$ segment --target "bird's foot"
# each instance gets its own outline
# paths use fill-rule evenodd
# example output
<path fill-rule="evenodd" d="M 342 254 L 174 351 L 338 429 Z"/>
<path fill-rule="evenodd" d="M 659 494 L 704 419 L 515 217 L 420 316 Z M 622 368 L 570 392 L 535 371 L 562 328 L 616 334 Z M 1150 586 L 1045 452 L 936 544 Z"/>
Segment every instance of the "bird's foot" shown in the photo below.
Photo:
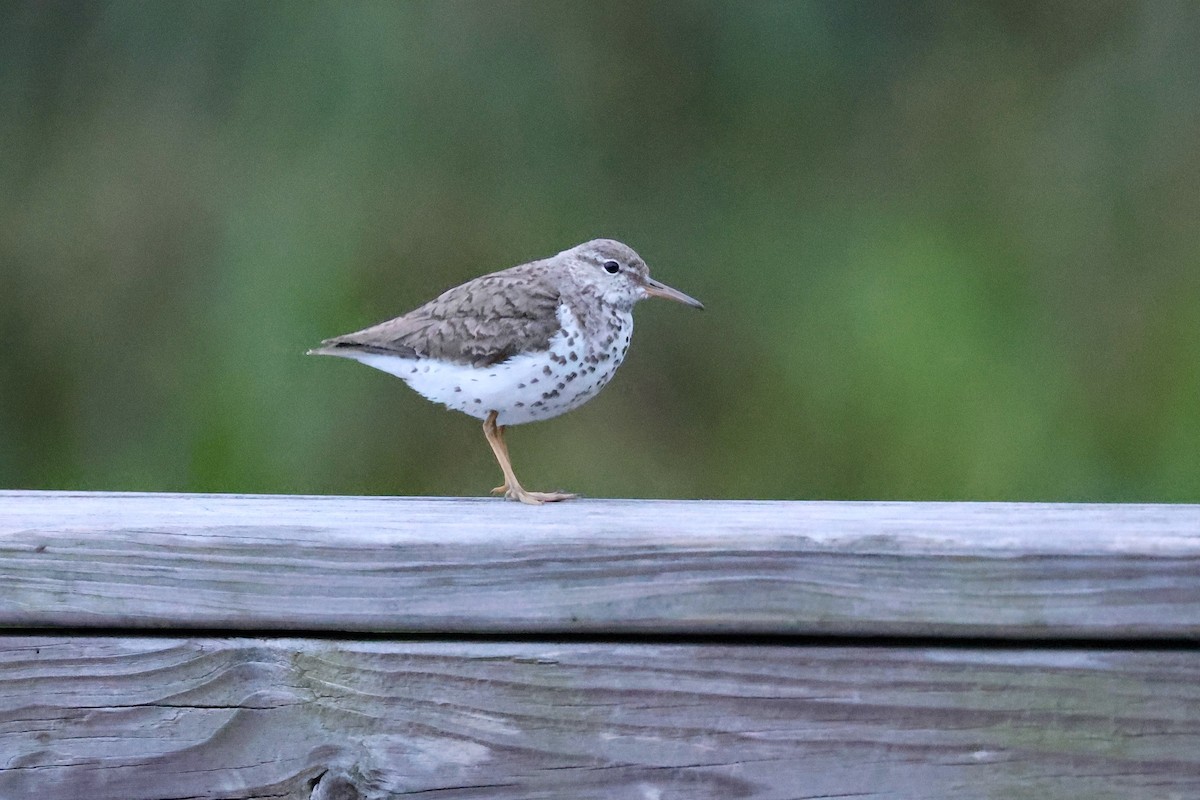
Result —
<path fill-rule="evenodd" d="M 519 486 L 514 489 L 507 486 L 502 486 L 493 490 L 494 494 L 503 494 L 508 499 L 531 505 L 541 505 L 545 503 L 562 501 L 577 498 L 577 494 L 561 492 L 539 492 L 526 490 Z"/>

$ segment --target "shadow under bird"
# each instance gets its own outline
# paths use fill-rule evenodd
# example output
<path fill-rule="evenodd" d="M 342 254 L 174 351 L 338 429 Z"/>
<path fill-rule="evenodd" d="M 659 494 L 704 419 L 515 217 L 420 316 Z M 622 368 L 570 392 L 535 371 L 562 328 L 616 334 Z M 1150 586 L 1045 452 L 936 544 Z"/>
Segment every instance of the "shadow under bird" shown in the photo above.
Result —
<path fill-rule="evenodd" d="M 656 296 L 703 309 L 701 302 L 650 277 L 646 264 L 630 247 L 611 239 L 596 239 L 546 258 L 475 278 L 404 315 L 353 333 L 327 339 L 308 354 L 347 357 L 396 376 L 425 398 L 482 420 L 484 433 L 504 475 L 504 483 L 492 492 L 532 505 L 575 498 L 569 493 L 527 491 L 519 482 L 513 470 L 504 436 L 507 426 L 549 419 L 574 409 L 591 399 L 610 381 L 628 349 L 633 328 L 632 308 L 637 301 Z"/>

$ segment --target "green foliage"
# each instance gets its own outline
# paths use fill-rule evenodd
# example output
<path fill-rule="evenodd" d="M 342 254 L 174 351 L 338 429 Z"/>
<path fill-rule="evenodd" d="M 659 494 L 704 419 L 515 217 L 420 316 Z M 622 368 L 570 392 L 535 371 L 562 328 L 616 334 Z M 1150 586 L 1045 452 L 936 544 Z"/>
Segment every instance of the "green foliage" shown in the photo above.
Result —
<path fill-rule="evenodd" d="M 475 421 L 432 406 L 383 373 L 301 355 L 315 341 L 401 313 L 457 282 L 604 234 L 639 249 L 658 277 L 706 301 L 703 315 L 652 302 L 639 307 L 636 343 L 613 385 L 581 411 L 509 435 L 518 472 L 528 485 L 606 496 L 1200 501 L 1200 48 L 1200 8 L 1188 2 L 830 3 L 4 3 L 0 16 L 0 487 L 479 495 L 500 478 Z"/>

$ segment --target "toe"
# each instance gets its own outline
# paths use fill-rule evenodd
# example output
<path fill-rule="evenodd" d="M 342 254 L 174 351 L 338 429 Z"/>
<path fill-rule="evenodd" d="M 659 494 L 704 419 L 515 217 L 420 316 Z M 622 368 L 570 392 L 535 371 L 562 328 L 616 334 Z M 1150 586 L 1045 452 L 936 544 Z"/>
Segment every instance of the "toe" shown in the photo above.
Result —
<path fill-rule="evenodd" d="M 576 494 L 561 492 L 531 492 L 540 502 L 558 502 L 577 498 Z"/>
<path fill-rule="evenodd" d="M 539 495 L 540 493 L 522 491 L 516 492 L 509 492 L 505 495 L 510 499 L 513 499 L 525 504 L 534 505 L 541 505 L 544 501 Z"/>
<path fill-rule="evenodd" d="M 530 505 L 541 505 L 545 503 L 556 502 L 576 498 L 575 494 L 560 492 L 544 492 L 528 491 L 519 486 L 514 489 L 509 487 L 498 487 L 494 492 L 498 493 L 502 492 L 507 499 L 518 501 Z"/>

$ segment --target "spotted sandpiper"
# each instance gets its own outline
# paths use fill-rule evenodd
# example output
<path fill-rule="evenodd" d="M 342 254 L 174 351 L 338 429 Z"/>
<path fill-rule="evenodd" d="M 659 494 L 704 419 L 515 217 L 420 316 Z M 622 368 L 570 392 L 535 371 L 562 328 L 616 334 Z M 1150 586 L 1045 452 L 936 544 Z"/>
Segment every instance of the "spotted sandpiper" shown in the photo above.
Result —
<path fill-rule="evenodd" d="M 492 493 L 534 505 L 576 497 L 564 492 L 535 492 L 524 489 L 514 474 L 504 436 L 507 426 L 549 419 L 574 409 L 591 399 L 610 381 L 628 349 L 633 328 L 632 308 L 641 298 L 660 297 L 703 309 L 701 302 L 650 277 L 645 262 L 630 247 L 611 239 L 596 239 L 568 249 L 556 255 L 479 277 L 453 288 L 407 314 L 352 333 L 328 339 L 308 354 L 346 357 L 397 376 L 425 398 L 482 420 L 484 433 L 504 475 L 504 483 Z"/>

